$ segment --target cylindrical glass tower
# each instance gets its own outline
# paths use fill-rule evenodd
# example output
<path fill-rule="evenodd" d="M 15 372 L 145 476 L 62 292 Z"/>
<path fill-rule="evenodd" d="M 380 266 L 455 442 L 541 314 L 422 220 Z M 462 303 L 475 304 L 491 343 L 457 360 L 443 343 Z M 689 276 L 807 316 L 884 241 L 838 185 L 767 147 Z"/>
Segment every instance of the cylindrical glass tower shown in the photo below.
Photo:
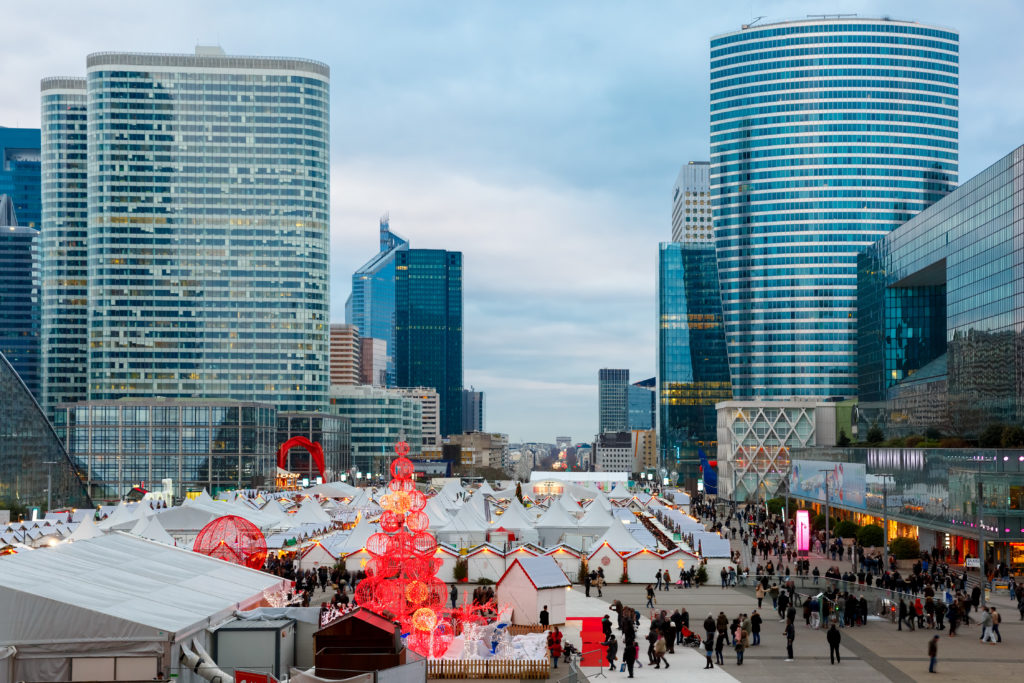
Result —
<path fill-rule="evenodd" d="M 734 398 L 849 397 L 856 394 L 856 253 L 955 188 L 958 159 L 958 34 L 954 31 L 902 21 L 849 18 L 824 18 L 751 27 L 711 39 L 711 181 L 717 259 Z"/>

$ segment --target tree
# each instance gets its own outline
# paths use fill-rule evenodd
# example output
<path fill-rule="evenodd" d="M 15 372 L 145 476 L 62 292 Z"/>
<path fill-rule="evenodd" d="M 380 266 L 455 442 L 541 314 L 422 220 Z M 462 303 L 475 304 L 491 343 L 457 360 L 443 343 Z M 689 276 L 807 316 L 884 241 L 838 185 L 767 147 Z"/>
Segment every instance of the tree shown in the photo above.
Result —
<path fill-rule="evenodd" d="M 848 446 L 851 442 L 850 438 L 846 434 L 844 429 L 840 429 L 839 435 L 837 439 L 837 446 Z"/>
<path fill-rule="evenodd" d="M 880 443 L 885 439 L 884 434 L 880 427 L 876 424 L 873 424 L 868 431 L 866 439 L 868 444 L 876 444 Z"/>
<path fill-rule="evenodd" d="M 923 441 L 924 441 L 924 437 L 916 434 L 912 434 L 907 436 L 903 440 L 905 446 L 910 447 L 915 447 Z"/>
<path fill-rule="evenodd" d="M 453 577 L 456 583 L 464 581 L 468 578 L 468 559 L 461 557 L 457 559 L 453 568 Z"/>
<path fill-rule="evenodd" d="M 703 563 L 697 568 L 694 579 L 698 586 L 702 586 L 706 584 L 708 580 L 708 575 L 706 567 Z"/>
<path fill-rule="evenodd" d="M 920 546 L 918 540 L 904 537 L 898 537 L 890 541 L 890 554 L 898 560 L 909 559 L 918 559 L 920 556 Z"/>
<path fill-rule="evenodd" d="M 860 545 L 866 547 L 881 547 L 884 542 L 884 531 L 880 525 L 870 524 L 861 527 L 857 532 L 856 538 Z"/>
<path fill-rule="evenodd" d="M 979 437 L 979 446 L 983 448 L 1000 448 L 1002 436 L 1005 426 L 1000 423 L 994 423 L 987 426 Z"/>
<path fill-rule="evenodd" d="M 1003 448 L 1015 448 L 1024 446 L 1024 428 L 1014 425 L 1012 426 L 1006 426 L 1003 431 L 1001 436 L 1000 445 Z"/>
<path fill-rule="evenodd" d="M 825 514 L 818 514 L 813 517 L 811 522 L 812 526 L 815 530 L 824 530 L 825 526 Z M 830 531 L 832 533 L 838 523 L 838 520 L 834 518 L 830 518 Z"/>
<path fill-rule="evenodd" d="M 837 537 L 844 538 L 855 538 L 859 529 L 857 524 L 848 520 L 843 520 L 836 524 L 832 530 L 832 534 Z"/>
<path fill-rule="evenodd" d="M 930 426 L 925 431 L 925 438 L 929 441 L 937 441 L 941 439 L 943 435 L 939 429 L 934 426 Z"/>
<path fill-rule="evenodd" d="M 523 499 L 521 483 L 517 482 L 515 491 L 515 495 L 519 503 L 523 505 Z"/>
<path fill-rule="evenodd" d="M 587 567 L 586 559 L 583 557 L 581 557 L 577 576 L 577 582 L 581 584 L 585 583 L 585 578 L 588 572 Z"/>

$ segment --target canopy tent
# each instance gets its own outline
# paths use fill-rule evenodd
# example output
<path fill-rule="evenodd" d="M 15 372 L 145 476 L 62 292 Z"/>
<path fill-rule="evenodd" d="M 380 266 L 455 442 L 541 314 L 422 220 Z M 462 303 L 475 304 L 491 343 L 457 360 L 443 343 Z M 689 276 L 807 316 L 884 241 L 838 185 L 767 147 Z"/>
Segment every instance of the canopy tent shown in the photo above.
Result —
<path fill-rule="evenodd" d="M 591 504 L 592 505 L 596 503 L 606 510 L 610 511 L 612 506 L 606 495 L 602 491 L 597 491 Z"/>
<path fill-rule="evenodd" d="M 612 523 L 617 523 L 611 512 L 602 507 L 597 501 L 593 501 L 588 508 L 579 523 L 579 528 L 584 532 L 589 532 L 595 534 L 602 534 Z"/>
<path fill-rule="evenodd" d="M 332 498 L 353 498 L 358 494 L 359 489 L 345 482 L 326 482 L 303 490 L 303 493 L 311 495 L 320 495 Z"/>
<path fill-rule="evenodd" d="M 487 481 L 484 481 L 476 491 L 482 494 L 494 496 L 495 492 L 494 490 Z"/>
<path fill-rule="evenodd" d="M 83 517 L 82 521 L 78 524 L 74 531 L 65 540 L 73 542 L 80 541 L 103 536 L 104 532 L 97 526 L 92 516 L 87 515 Z"/>
<path fill-rule="evenodd" d="M 167 545 L 173 546 L 176 545 L 175 541 L 167 532 L 156 517 L 152 516 L 147 518 L 139 519 L 137 523 L 132 529 L 130 533 L 136 536 Z"/>
<path fill-rule="evenodd" d="M 461 510 L 470 510 L 474 512 L 478 518 L 488 523 L 492 518 L 489 511 L 490 505 L 484 494 L 477 490 L 466 502 Z"/>
<path fill-rule="evenodd" d="M 538 542 L 538 534 L 534 527 L 535 519 L 526 510 L 518 500 L 513 498 L 501 516 L 495 515 L 492 519 L 495 525 L 499 525 L 512 532 L 521 543 Z"/>
<path fill-rule="evenodd" d="M 288 516 L 287 523 L 293 526 L 304 524 L 331 524 L 332 521 L 329 514 L 321 508 L 319 504 L 312 498 L 307 498 L 302 503 L 296 513 Z"/>
<path fill-rule="evenodd" d="M 591 554 L 602 546 L 606 544 L 621 555 L 643 549 L 643 547 L 636 539 L 626 528 L 622 523 L 613 523 L 605 533 L 594 542 L 590 548 Z"/>
<path fill-rule="evenodd" d="M 177 664 L 178 643 L 194 634 L 205 639 L 205 629 L 229 617 L 234 611 L 260 605 L 265 592 L 285 591 L 290 582 L 275 576 L 115 531 L 102 537 L 61 544 L 44 551 L 26 552 L 0 558 L 0 648 L 15 645 L 13 680 L 69 680 L 72 657 L 144 657 Z M 11 668 L 0 665 L 0 682 L 7 681 Z M 186 668 L 178 680 L 188 683 L 196 680 Z"/>
<path fill-rule="evenodd" d="M 424 512 L 428 515 L 430 522 L 430 526 L 433 530 L 445 527 L 450 523 L 452 518 L 436 496 L 428 499 Z"/>
<path fill-rule="evenodd" d="M 616 483 L 613 489 L 608 493 L 608 498 L 612 500 L 624 500 L 632 497 L 630 493 L 620 483 Z"/>
<path fill-rule="evenodd" d="M 539 535 L 539 542 L 546 547 L 556 546 L 564 534 L 578 531 L 579 521 L 570 515 L 560 503 L 556 500 L 537 522 L 536 529 Z"/>
<path fill-rule="evenodd" d="M 371 535 L 379 531 L 379 526 L 369 522 L 368 517 L 364 515 L 360 519 L 355 526 L 347 536 L 341 546 L 337 548 L 342 554 L 350 554 L 363 549 Z"/>
<path fill-rule="evenodd" d="M 471 509 L 464 509 L 452 517 L 450 522 L 447 526 L 435 530 L 435 534 L 439 542 L 443 542 L 456 547 L 472 547 L 480 544 L 485 541 L 489 525 L 478 517 Z"/>
<path fill-rule="evenodd" d="M 109 516 L 98 523 L 99 528 L 105 530 L 111 529 L 121 524 L 134 523 L 137 519 L 133 514 L 127 503 L 122 501 L 113 511 Z"/>

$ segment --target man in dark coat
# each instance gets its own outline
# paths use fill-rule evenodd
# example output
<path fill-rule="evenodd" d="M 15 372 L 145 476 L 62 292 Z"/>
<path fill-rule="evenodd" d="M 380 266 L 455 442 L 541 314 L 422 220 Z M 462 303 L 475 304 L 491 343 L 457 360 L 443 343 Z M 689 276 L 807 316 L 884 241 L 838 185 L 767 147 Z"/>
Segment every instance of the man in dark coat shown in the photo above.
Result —
<path fill-rule="evenodd" d="M 837 628 L 835 623 L 832 623 L 827 633 L 827 639 L 829 646 L 831 663 L 834 665 L 837 661 L 841 661 L 839 650 L 839 646 L 841 641 L 841 635 Z"/>

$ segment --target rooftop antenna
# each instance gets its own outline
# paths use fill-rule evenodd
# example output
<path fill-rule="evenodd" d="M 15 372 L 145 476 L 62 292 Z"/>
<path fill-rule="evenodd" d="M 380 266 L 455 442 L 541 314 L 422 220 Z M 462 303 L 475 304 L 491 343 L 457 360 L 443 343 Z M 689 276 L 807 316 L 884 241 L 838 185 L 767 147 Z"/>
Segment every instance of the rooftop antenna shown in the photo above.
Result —
<path fill-rule="evenodd" d="M 750 22 L 746 24 L 741 24 L 741 30 L 745 30 L 753 26 L 759 21 L 767 17 L 763 15 L 755 18 Z"/>

